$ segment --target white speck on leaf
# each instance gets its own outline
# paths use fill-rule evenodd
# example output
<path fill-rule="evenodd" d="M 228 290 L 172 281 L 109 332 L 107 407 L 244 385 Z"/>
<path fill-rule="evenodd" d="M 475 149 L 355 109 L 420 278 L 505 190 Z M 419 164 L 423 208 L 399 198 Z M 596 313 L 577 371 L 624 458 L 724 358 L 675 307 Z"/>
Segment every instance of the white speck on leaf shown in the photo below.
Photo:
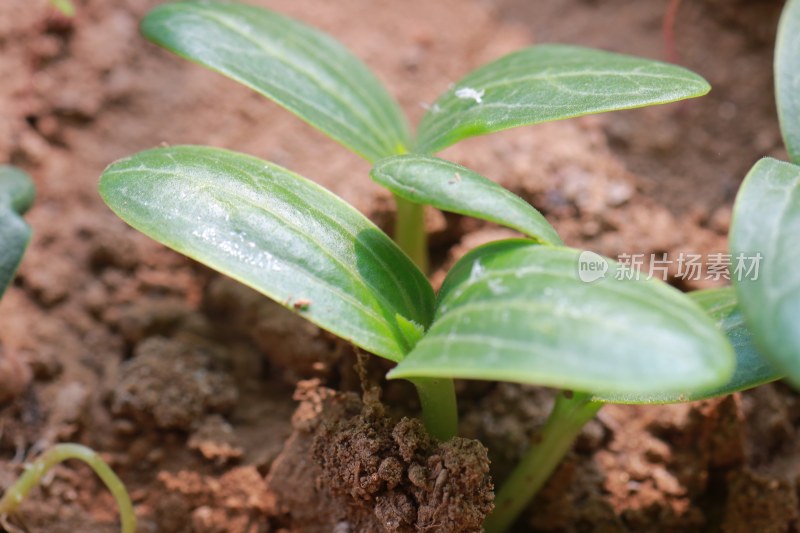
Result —
<path fill-rule="evenodd" d="M 469 282 L 474 282 L 480 279 L 483 275 L 485 270 L 483 266 L 478 259 L 473 263 L 470 274 Z"/>
<path fill-rule="evenodd" d="M 493 295 L 500 295 L 508 292 L 508 288 L 502 284 L 502 279 L 495 278 L 488 281 L 488 286 Z"/>
<path fill-rule="evenodd" d="M 482 103 L 482 98 L 485 94 L 485 90 L 477 90 L 473 88 L 469 87 L 463 87 L 455 91 L 455 95 L 460 99 L 473 99 L 477 103 Z"/>

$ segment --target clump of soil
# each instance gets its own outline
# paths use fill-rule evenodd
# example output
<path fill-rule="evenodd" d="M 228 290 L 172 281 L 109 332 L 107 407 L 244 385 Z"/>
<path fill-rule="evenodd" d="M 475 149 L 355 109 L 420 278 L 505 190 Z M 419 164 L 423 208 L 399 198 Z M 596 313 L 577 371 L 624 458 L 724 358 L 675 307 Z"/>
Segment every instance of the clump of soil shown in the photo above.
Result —
<path fill-rule="evenodd" d="M 301 383 L 296 394 L 301 403 L 294 417 L 295 432 L 270 472 L 267 484 L 275 491 L 278 507 L 290 513 L 292 526 L 304 531 L 380 531 L 403 533 L 431 530 L 453 532 L 481 531 L 481 524 L 493 505 L 493 491 L 486 448 L 476 440 L 455 438 L 443 444 L 430 437 L 418 420 L 406 418 L 393 422 L 373 391 L 366 394 L 363 402 L 353 393 L 339 393 L 330 389 L 319 388 L 316 381 Z M 321 501 L 324 505 L 303 510 L 302 501 Z M 313 466 L 306 460 L 313 456 Z"/>
<path fill-rule="evenodd" d="M 202 421 L 188 439 L 187 444 L 190 449 L 198 451 L 204 458 L 212 460 L 221 465 L 231 461 L 240 459 L 243 455 L 243 450 L 239 439 L 232 425 L 221 416 L 213 414 Z"/>
<path fill-rule="evenodd" d="M 138 344 L 134 353 L 134 358 L 122 365 L 119 382 L 113 393 L 111 409 L 114 415 L 131 418 L 143 424 L 152 424 L 161 429 L 189 429 L 207 413 L 228 413 L 236 403 L 238 393 L 232 378 L 224 372 L 214 368 L 215 359 L 213 348 L 207 343 L 190 342 L 179 338 L 173 339 L 153 337 Z M 219 367 L 220 355 L 216 355 L 216 363 Z"/>

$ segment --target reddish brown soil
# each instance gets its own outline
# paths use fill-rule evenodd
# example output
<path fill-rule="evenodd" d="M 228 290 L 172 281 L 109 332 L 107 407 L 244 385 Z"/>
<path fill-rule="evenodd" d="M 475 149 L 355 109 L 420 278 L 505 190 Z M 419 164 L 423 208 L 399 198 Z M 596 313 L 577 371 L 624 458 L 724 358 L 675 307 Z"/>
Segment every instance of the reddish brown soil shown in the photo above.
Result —
<path fill-rule="evenodd" d="M 396 422 L 391 419 L 378 399 L 379 389 L 371 389 L 362 402 L 357 395 L 319 388 L 317 379 L 299 383 L 295 398 L 302 401 L 292 421 L 296 430 L 272 467 L 266 481 L 276 498 L 275 512 L 286 516 L 289 523 L 301 523 L 303 531 L 324 532 L 340 530 L 409 533 L 415 531 L 479 531 L 485 516 L 492 509 L 493 493 L 486 448 L 476 440 L 457 437 L 441 444 L 428 436 L 419 420 L 404 418 Z"/>
<path fill-rule="evenodd" d="M 20 165 L 33 175 L 40 192 L 29 219 L 36 233 L 19 275 L 0 305 L 0 486 L 9 486 L 27 457 L 57 441 L 79 441 L 100 450 L 131 489 L 143 532 L 365 531 L 475 531 L 491 500 L 486 448 L 494 483 L 501 482 L 545 418 L 552 393 L 532 387 L 475 382 L 459 384 L 463 440 L 436 444 L 410 419 L 418 407 L 407 384 L 382 382 L 382 406 L 371 392 L 362 405 L 353 349 L 251 292 L 157 245 L 119 222 L 101 203 L 95 188 L 103 167 L 118 157 L 162 143 L 199 143 L 227 147 L 270 159 L 321 182 L 387 228 L 392 208 L 387 194 L 367 179 L 368 165 L 279 108 L 233 83 L 154 48 L 137 36 L 137 21 L 157 0 L 77 0 L 78 17 L 70 22 L 55 14 L 45 0 L 0 2 L 0 160 Z M 545 212 L 570 244 L 605 252 L 724 252 L 732 198 L 748 166 L 763 154 L 782 155 L 771 95 L 771 45 L 780 1 L 700 0 L 682 3 L 675 30 L 680 60 L 712 81 L 712 95 L 693 102 L 526 128 L 465 142 L 445 153 L 515 190 Z M 800 468 L 798 396 L 782 385 L 772 385 L 725 400 L 669 407 L 606 406 L 584 430 L 574 450 L 517 526 L 520 531 L 794 531 L 798 529 L 797 480 Z M 485 61 L 535 41 L 573 42 L 656 57 L 665 55 L 659 27 L 666 2 L 563 0 L 318 1 L 257 1 L 334 33 L 375 69 L 415 122 L 428 102 L 462 74 Z M 114 502 L 85 467 L 71 464 L 59 468 L 9 522 L 22 532 L 116 531 Z M 511 234 L 505 230 L 432 211 L 429 218 L 437 265 L 445 267 L 476 244 Z M 370 359 L 367 382 L 377 384 L 387 365 Z"/>

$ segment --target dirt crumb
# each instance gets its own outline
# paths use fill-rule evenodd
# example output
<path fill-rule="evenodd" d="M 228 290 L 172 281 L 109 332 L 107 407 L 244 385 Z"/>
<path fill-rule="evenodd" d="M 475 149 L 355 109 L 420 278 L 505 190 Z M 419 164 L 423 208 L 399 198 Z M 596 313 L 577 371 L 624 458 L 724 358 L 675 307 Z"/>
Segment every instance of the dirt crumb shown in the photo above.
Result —
<path fill-rule="evenodd" d="M 243 451 L 232 426 L 221 415 L 211 415 L 202 421 L 197 429 L 193 432 L 188 441 L 189 448 L 197 451 L 204 457 L 220 465 L 242 457 Z"/>

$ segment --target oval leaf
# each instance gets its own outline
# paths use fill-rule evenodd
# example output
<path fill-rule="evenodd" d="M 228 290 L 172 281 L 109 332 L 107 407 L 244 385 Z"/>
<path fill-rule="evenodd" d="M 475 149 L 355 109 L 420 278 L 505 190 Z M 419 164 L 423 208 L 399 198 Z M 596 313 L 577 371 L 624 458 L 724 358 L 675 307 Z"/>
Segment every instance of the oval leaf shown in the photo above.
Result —
<path fill-rule="evenodd" d="M 776 99 L 781 128 L 785 144 L 791 158 L 795 163 L 800 164 L 800 0 L 788 0 L 783 8 L 777 36 L 774 62 Z"/>
<path fill-rule="evenodd" d="M 441 210 L 491 221 L 517 230 L 542 243 L 561 245 L 562 241 L 555 230 L 540 213 L 529 204 L 503 187 L 465 167 L 431 156 L 408 154 L 385 159 L 378 162 L 370 172 L 373 179 L 397 195 L 416 203 L 431 205 Z"/>
<path fill-rule="evenodd" d="M 710 389 L 686 389 L 681 392 L 663 393 L 652 391 L 642 394 L 595 394 L 593 400 L 611 403 L 644 404 L 661 404 L 703 400 L 727 395 L 756 387 L 782 378 L 783 374 L 774 369 L 757 351 L 752 335 L 745 325 L 744 319 L 738 306 L 734 289 L 730 287 L 697 291 L 687 294 L 696 302 L 715 320 L 720 328 L 727 336 L 734 349 L 736 357 L 736 368 L 732 377 L 722 386 Z"/>
<path fill-rule="evenodd" d="M 800 248 L 797 244 L 797 236 L 800 232 L 800 166 L 767 158 L 758 162 L 751 170 L 740 188 L 735 205 L 730 235 L 733 271 L 731 277 L 747 323 L 762 353 L 779 369 L 786 372 L 793 383 L 800 386 L 800 268 Z"/>
<path fill-rule="evenodd" d="M 160 6 L 151 11 L 142 22 L 142 33 L 150 40 L 185 58 L 223 74 L 266 96 L 347 147 L 371 161 L 405 151 L 408 136 L 406 122 L 396 103 L 369 69 L 336 40 L 304 24 L 265 9 L 240 4 L 208 1 L 176 2 Z"/>
<path fill-rule="evenodd" d="M 609 111 L 661 104 L 703 95 L 711 89 L 708 83 L 701 77 L 681 67 L 651 60 L 580 47 L 560 45 L 539 45 L 507 55 L 472 72 L 443 94 L 425 115 L 420 125 L 417 152 L 434 153 L 466 138 L 521 126 Z"/>
<path fill-rule="evenodd" d="M 33 184 L 29 176 L 15 167 L 0 165 L 0 298 L 10 283 L 19 266 L 30 239 L 31 229 L 21 217 L 31 206 L 35 192 Z"/>
<path fill-rule="evenodd" d="M 730 344 L 711 319 L 697 305 L 680 292 L 660 281 L 617 279 L 616 263 L 591 252 L 537 245 L 525 240 L 508 240 L 479 247 L 460 260 L 446 278 L 439 296 L 435 318 L 429 332 L 391 373 L 389 377 L 445 377 L 511 381 L 565 388 L 585 392 L 643 393 L 652 390 L 668 391 L 719 386 L 733 374 L 734 358 Z"/>
<path fill-rule="evenodd" d="M 127 223 L 158 241 L 249 286 L 302 315 L 319 326 L 371 352 L 393 360 L 400 360 L 416 339 L 408 339 L 409 322 L 426 328 L 432 316 L 434 296 L 429 282 L 400 249 L 363 215 L 327 190 L 280 167 L 252 157 L 220 149 L 184 146 L 145 151 L 111 165 L 102 176 L 100 191 L 105 202 Z"/>

